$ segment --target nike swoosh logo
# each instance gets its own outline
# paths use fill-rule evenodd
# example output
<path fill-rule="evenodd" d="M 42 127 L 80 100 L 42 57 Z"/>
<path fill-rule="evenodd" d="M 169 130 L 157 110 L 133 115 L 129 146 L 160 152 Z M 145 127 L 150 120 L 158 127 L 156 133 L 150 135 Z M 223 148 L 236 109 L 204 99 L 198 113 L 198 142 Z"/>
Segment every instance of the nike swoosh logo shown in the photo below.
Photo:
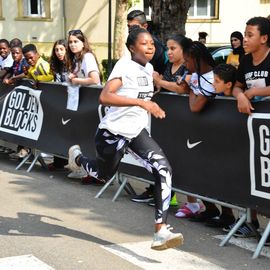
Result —
<path fill-rule="evenodd" d="M 187 141 L 187 147 L 190 149 L 194 148 L 196 146 L 201 143 L 203 142 L 201 141 L 199 141 L 194 143 L 190 143 L 189 138 Z"/>
<path fill-rule="evenodd" d="M 70 119 L 64 120 L 62 117 L 62 124 L 65 125 L 72 119 Z"/>

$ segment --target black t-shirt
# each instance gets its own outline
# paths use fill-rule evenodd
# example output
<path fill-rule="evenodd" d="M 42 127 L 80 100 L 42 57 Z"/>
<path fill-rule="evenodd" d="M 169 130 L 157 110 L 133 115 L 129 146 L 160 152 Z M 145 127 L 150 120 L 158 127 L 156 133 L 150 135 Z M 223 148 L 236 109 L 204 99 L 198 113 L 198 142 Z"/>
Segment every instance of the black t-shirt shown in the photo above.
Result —
<path fill-rule="evenodd" d="M 159 74 L 163 74 L 168 60 L 166 57 L 166 48 L 156 37 L 152 35 L 154 41 L 155 49 L 155 53 L 151 61 L 150 62 L 153 66 L 154 70 L 158 72 Z"/>
<path fill-rule="evenodd" d="M 163 74 L 163 80 L 165 80 L 171 82 L 177 82 L 177 80 L 180 75 L 181 78 L 184 74 L 186 70 L 186 69 L 184 65 L 181 65 L 176 72 L 172 74 L 171 70 L 172 68 L 172 63 L 168 62 L 165 68 L 165 70 Z M 162 88 L 161 91 L 168 92 L 166 91 L 170 91 L 169 90 Z"/>
<path fill-rule="evenodd" d="M 269 52 L 266 58 L 265 58 L 263 62 L 256 66 L 253 65 L 252 60 L 252 55 L 250 54 L 245 55 L 241 60 L 237 73 L 237 81 L 245 85 L 246 90 L 247 89 L 254 87 L 265 87 L 270 85 L 270 54 Z"/>
<path fill-rule="evenodd" d="M 182 77 L 184 74 L 186 69 L 184 65 L 181 65 L 178 69 L 173 75 L 171 71 L 172 67 L 172 63 L 168 62 L 166 66 L 165 70 L 163 74 L 163 79 L 170 82 L 176 82 L 179 76 Z"/>

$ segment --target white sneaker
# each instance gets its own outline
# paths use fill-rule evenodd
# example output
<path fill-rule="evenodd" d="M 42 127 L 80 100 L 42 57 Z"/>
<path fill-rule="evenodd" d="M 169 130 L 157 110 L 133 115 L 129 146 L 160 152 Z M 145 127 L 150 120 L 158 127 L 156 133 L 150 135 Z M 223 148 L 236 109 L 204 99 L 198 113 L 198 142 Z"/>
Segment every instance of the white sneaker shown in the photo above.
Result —
<path fill-rule="evenodd" d="M 74 171 L 73 171 L 70 173 L 69 173 L 67 177 L 70 178 L 76 179 L 80 179 L 87 176 L 87 172 L 82 168 L 79 169 Z"/>
<path fill-rule="evenodd" d="M 81 154 L 82 154 L 81 150 L 79 145 L 74 145 L 70 147 L 69 150 L 68 154 L 69 154 L 68 162 L 69 168 L 73 171 L 77 171 L 82 168 L 76 164 L 75 159 Z"/>
<path fill-rule="evenodd" d="M 179 245 L 182 245 L 184 241 L 183 235 L 180 233 L 173 233 L 169 230 L 173 229 L 171 228 L 168 229 L 167 226 L 162 226 L 160 230 L 156 233 L 154 233 L 154 236 L 151 248 L 155 250 L 164 250 L 169 248 L 173 248 Z"/>

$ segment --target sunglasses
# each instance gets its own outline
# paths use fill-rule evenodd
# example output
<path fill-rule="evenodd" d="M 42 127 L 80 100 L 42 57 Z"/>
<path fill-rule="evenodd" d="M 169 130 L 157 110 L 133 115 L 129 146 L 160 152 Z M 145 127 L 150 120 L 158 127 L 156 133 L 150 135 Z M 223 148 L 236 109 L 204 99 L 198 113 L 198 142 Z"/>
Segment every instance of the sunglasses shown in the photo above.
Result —
<path fill-rule="evenodd" d="M 78 34 L 83 35 L 82 31 L 78 29 L 74 30 L 71 30 L 67 33 L 70 35 L 74 35 Z"/>

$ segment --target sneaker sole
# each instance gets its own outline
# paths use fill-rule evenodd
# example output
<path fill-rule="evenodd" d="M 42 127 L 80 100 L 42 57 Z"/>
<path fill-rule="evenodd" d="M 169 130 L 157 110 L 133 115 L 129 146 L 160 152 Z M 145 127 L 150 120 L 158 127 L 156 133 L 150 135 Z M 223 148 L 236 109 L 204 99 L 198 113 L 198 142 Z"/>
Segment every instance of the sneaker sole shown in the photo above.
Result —
<path fill-rule="evenodd" d="M 141 200 L 142 199 L 137 199 L 133 198 L 132 200 L 131 198 L 131 201 L 139 203 L 149 203 L 153 201 L 153 198 Z"/>
<path fill-rule="evenodd" d="M 165 250 L 170 248 L 174 248 L 183 244 L 184 243 L 184 239 L 182 235 L 181 235 L 178 237 L 174 238 L 167 241 L 163 244 L 158 246 L 151 246 L 151 249 L 159 251 Z"/>
<path fill-rule="evenodd" d="M 74 149 L 76 149 L 80 150 L 80 146 L 78 145 L 74 145 L 70 147 L 68 153 L 69 156 L 68 161 L 69 168 L 73 170 L 77 170 L 80 169 L 80 166 L 77 165 L 75 161 L 74 159 L 73 161 L 73 157 L 71 159 L 71 156 L 73 156 L 73 152 L 76 150 Z"/>

